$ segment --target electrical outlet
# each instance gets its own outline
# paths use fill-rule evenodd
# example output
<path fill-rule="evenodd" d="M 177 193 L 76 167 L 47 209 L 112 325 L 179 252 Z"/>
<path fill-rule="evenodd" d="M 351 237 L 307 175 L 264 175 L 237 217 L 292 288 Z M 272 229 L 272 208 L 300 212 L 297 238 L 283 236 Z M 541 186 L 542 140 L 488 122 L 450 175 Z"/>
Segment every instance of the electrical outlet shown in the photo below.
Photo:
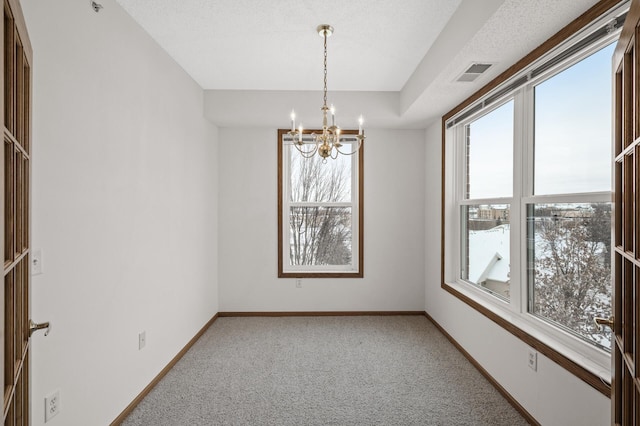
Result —
<path fill-rule="evenodd" d="M 300 279 L 296 279 L 296 288 L 302 288 L 302 280 Z"/>
<path fill-rule="evenodd" d="M 37 248 L 33 250 L 31 262 L 32 263 L 31 268 L 31 274 L 34 275 L 38 275 L 43 273 L 43 266 L 42 249 Z"/>
<path fill-rule="evenodd" d="M 146 331 L 141 331 L 143 332 L 139 333 L 139 350 L 143 349 L 145 347 L 146 343 Z"/>
<path fill-rule="evenodd" d="M 529 347 L 528 354 L 528 365 L 533 371 L 537 371 L 537 352 Z"/>
<path fill-rule="evenodd" d="M 60 389 L 54 391 L 45 397 L 45 422 L 47 422 L 57 415 L 60 411 L 61 407 L 60 402 Z"/>

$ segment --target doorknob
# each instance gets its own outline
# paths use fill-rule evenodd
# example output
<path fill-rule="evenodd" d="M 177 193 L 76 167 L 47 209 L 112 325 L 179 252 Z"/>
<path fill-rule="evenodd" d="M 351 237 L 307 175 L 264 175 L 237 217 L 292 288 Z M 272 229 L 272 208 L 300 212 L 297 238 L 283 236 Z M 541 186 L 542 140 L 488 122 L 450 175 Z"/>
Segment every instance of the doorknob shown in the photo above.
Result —
<path fill-rule="evenodd" d="M 30 336 L 36 331 L 42 329 L 46 329 L 45 334 L 43 335 L 48 336 L 50 330 L 50 323 L 48 322 L 39 323 L 35 323 L 30 318 L 29 323 L 29 336 Z"/>
<path fill-rule="evenodd" d="M 600 317 L 596 317 L 595 316 L 594 321 L 599 330 L 602 330 L 602 326 L 607 326 L 613 330 L 614 324 L 614 317 L 604 318 Z"/>

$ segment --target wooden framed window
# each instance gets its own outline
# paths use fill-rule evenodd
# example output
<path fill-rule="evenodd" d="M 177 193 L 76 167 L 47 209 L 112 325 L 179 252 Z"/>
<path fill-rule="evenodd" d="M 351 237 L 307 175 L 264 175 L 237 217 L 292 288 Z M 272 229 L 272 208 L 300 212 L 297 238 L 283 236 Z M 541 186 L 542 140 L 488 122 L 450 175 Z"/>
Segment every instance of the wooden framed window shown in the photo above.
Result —
<path fill-rule="evenodd" d="M 352 155 L 338 155 L 336 159 L 329 158 L 325 160 L 317 154 L 306 158 L 293 145 L 287 130 L 278 130 L 278 277 L 340 278 L 344 277 L 363 278 L 363 146 Z M 345 147 L 344 152 L 353 152 L 357 143 L 355 131 L 342 131 L 341 141 Z M 312 129 L 304 132 L 310 134 Z"/>
<path fill-rule="evenodd" d="M 611 56 L 628 8 L 624 2 L 601 1 L 555 36 L 459 106 L 443 117 L 443 197 L 442 288 L 476 309 L 604 394 L 609 395 L 609 388 L 594 371 L 606 371 L 610 363 L 611 332 L 596 327 L 593 317 L 608 317 L 611 313 L 611 175 L 611 116 L 612 94 Z"/>

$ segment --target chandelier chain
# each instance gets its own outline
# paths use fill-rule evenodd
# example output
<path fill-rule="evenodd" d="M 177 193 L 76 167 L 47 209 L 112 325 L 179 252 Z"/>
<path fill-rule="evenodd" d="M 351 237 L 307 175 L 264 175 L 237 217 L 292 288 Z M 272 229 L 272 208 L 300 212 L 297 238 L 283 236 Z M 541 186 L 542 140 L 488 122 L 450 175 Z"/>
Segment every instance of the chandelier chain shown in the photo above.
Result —
<path fill-rule="evenodd" d="M 327 104 L 327 33 L 325 30 L 324 35 L 324 105 L 326 108 Z"/>

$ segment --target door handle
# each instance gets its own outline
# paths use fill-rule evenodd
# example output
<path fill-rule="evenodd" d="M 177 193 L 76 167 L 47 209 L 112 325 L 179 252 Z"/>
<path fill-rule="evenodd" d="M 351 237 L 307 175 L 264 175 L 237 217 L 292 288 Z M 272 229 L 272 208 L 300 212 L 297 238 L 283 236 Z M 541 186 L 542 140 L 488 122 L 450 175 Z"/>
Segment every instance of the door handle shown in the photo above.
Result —
<path fill-rule="evenodd" d="M 600 331 L 601 329 L 602 331 L 602 326 L 607 326 L 613 330 L 614 324 L 614 316 L 607 318 L 600 317 L 596 317 L 594 318 L 594 322 Z"/>
<path fill-rule="evenodd" d="M 49 322 L 37 323 L 33 322 L 30 318 L 29 323 L 29 336 L 31 336 L 35 331 L 43 329 L 46 329 L 44 336 L 48 336 L 48 335 L 50 331 L 50 324 Z"/>

